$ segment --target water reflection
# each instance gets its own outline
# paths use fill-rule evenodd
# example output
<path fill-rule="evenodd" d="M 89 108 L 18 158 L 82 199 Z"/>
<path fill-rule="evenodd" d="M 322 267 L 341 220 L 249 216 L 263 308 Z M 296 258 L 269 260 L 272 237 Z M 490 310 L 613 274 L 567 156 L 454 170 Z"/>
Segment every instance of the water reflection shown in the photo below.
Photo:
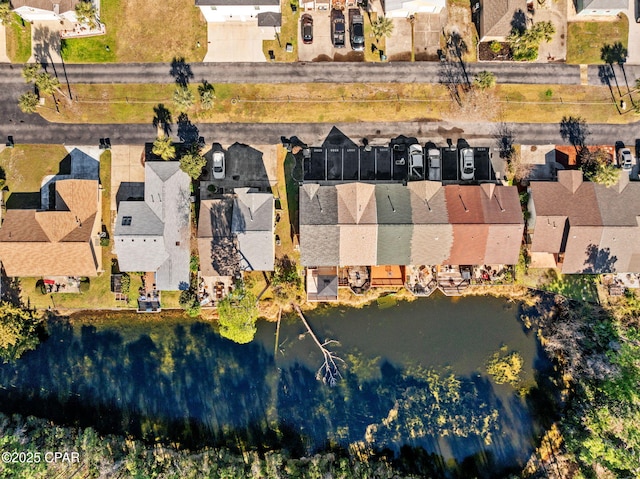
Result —
<path fill-rule="evenodd" d="M 321 356 L 300 324 L 292 320 L 282 326 L 277 357 L 273 359 L 275 325 L 262 323 L 257 342 L 241 346 L 220 338 L 210 324 L 184 320 L 142 323 L 135 317 L 115 323 L 87 318 L 82 324 L 72 325 L 64 320 L 51 325 L 49 340 L 14 365 L 0 366 L 0 398 L 3 412 L 45 417 L 61 423 L 95 427 L 102 432 L 128 434 L 150 441 L 161 440 L 193 448 L 208 445 L 247 446 L 260 450 L 283 446 L 298 454 L 329 445 L 347 445 L 357 442 L 400 450 L 426 468 L 439 467 L 450 457 L 462 463 L 467 456 L 480 455 L 485 468 L 524 462 L 531 450 L 535 428 L 527 402 L 518 397 L 510 386 L 495 386 L 480 372 L 488 353 L 505 341 L 523 355 L 532 377 L 534 362 L 540 360 L 534 338 L 525 335 L 516 319 L 517 308 L 489 298 L 467 298 L 455 304 L 449 300 L 421 301 L 381 311 L 374 307 L 357 310 L 323 310 L 308 316 L 319 337 L 339 339 L 342 344 L 336 351 L 349 363 L 337 388 L 330 389 L 314 378 Z M 420 452 L 422 446 L 435 457 Z"/>

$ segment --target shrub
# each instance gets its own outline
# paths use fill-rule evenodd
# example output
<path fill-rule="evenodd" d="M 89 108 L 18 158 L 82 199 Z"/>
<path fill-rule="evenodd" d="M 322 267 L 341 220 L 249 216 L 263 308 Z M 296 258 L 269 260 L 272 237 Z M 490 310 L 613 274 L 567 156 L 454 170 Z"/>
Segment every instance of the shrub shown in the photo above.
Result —
<path fill-rule="evenodd" d="M 502 50 L 502 45 L 500 42 L 496 41 L 492 41 L 489 46 L 490 50 L 495 54 L 499 54 Z"/>
<path fill-rule="evenodd" d="M 85 277 L 86 278 L 81 278 L 79 287 L 80 293 L 85 293 L 89 291 L 90 289 L 90 279 Z"/>
<path fill-rule="evenodd" d="M 110 239 L 107 237 L 104 237 L 100 238 L 100 246 L 104 247 L 108 247 L 110 243 Z"/>

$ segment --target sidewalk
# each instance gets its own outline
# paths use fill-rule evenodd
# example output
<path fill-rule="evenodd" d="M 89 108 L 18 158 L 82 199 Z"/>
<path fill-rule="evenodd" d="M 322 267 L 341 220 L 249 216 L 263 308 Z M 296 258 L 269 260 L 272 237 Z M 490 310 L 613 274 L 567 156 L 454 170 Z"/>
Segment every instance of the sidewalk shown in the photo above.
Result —
<path fill-rule="evenodd" d="M 1 22 L 0 24 L 0 63 L 10 63 L 10 61 L 6 53 L 6 31 L 5 27 Z"/>

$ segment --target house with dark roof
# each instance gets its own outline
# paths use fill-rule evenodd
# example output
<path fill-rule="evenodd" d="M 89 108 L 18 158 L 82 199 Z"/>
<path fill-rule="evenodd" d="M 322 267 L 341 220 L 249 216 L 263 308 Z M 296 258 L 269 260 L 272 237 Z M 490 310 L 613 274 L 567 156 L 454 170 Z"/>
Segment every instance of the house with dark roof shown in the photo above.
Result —
<path fill-rule="evenodd" d="M 599 16 L 609 16 L 614 17 L 621 13 L 629 8 L 629 4 L 627 0 L 575 0 L 576 11 L 578 17 Z"/>
<path fill-rule="evenodd" d="M 530 190 L 528 230 L 531 262 L 532 267 L 551 267 L 560 269 L 563 274 L 600 273 L 640 273 L 640 227 L 638 221 L 640 217 L 640 183 L 629 181 L 628 173 L 621 171 L 618 183 L 610 187 L 585 181 L 580 170 L 559 170 L 557 182 L 531 181 Z"/>
<path fill-rule="evenodd" d="M 155 280 L 153 290 L 175 291 L 188 289 L 190 282 L 190 191 L 191 180 L 188 175 L 181 170 L 177 161 L 146 161 L 145 168 L 144 201 L 123 201 L 119 203 L 114 236 L 115 249 L 118 259 L 119 269 L 124 272 L 138 272 L 153 273 Z"/>
<path fill-rule="evenodd" d="M 203 15 L 208 23 L 223 22 L 233 21 L 234 22 L 256 22 L 259 27 L 273 27 L 279 29 L 282 23 L 280 4 L 280 0 L 196 0 L 195 5 L 200 8 Z"/>
<path fill-rule="evenodd" d="M 516 27 L 525 27 L 524 20 L 527 11 L 526 0 L 481 0 L 477 27 L 480 41 L 503 41 L 511 32 Z"/>

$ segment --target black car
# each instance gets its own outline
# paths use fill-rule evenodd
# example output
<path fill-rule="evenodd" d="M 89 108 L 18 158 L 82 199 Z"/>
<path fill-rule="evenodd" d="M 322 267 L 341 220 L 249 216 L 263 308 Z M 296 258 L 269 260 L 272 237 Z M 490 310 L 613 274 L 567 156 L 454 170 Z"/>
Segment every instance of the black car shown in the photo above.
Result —
<path fill-rule="evenodd" d="M 308 14 L 304 14 L 301 18 L 301 31 L 302 39 L 304 44 L 311 44 L 313 41 L 313 18 Z"/>
<path fill-rule="evenodd" d="M 351 46 L 354 51 L 364 51 L 364 44 L 365 40 L 364 35 L 364 21 L 363 17 L 358 9 L 349 9 L 350 25 L 350 36 Z"/>
<path fill-rule="evenodd" d="M 332 12 L 332 36 L 333 46 L 336 48 L 343 48 L 345 45 L 345 32 L 346 32 L 344 15 L 341 11 L 333 9 Z"/>

